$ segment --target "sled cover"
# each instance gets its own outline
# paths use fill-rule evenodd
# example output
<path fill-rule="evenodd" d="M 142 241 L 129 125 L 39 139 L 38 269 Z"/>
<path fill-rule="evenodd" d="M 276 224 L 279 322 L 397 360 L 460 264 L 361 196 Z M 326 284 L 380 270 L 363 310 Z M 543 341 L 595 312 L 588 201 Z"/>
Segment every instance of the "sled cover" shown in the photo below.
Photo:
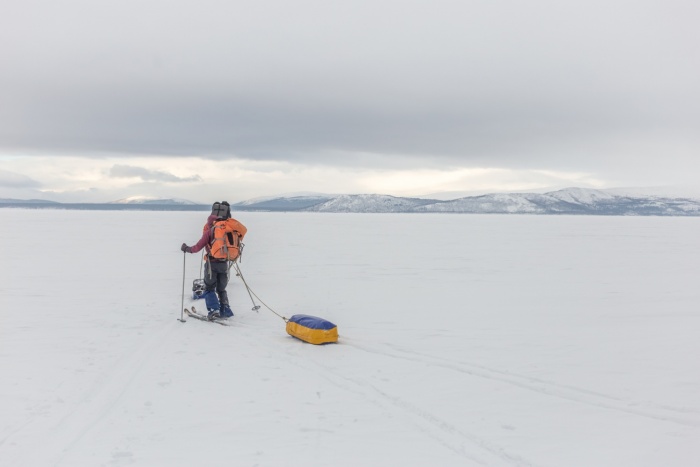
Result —
<path fill-rule="evenodd" d="M 301 340 L 313 344 L 337 343 L 338 339 L 338 333 L 336 325 L 324 319 L 308 315 L 298 314 L 293 316 L 287 321 L 286 330 L 288 334 Z"/>

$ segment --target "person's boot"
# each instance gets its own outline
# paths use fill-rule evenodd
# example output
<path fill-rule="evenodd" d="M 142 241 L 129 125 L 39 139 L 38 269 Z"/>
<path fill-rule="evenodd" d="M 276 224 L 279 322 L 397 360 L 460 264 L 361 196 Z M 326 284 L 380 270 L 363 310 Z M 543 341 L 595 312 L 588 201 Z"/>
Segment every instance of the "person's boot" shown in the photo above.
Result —
<path fill-rule="evenodd" d="M 233 312 L 228 304 L 222 304 L 220 310 L 219 309 L 219 314 L 221 318 L 229 318 L 234 316 Z"/>
<path fill-rule="evenodd" d="M 220 318 L 220 316 L 219 311 L 215 310 L 210 310 L 208 313 L 207 318 L 210 320 L 212 320 Z"/>

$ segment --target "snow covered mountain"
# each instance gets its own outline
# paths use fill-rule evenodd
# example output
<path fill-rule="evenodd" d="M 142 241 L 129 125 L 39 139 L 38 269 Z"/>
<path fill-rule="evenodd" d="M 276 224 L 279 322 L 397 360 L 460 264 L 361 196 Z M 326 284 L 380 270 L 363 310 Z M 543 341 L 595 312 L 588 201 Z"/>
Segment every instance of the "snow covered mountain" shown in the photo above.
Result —
<path fill-rule="evenodd" d="M 359 213 L 467 213 L 530 214 L 551 215 L 555 214 L 606 215 L 700 216 L 700 198 L 651 195 L 644 195 L 637 191 L 626 191 L 622 189 L 599 190 L 580 188 L 567 188 L 545 193 L 503 193 L 464 197 L 451 200 L 400 197 L 378 194 L 351 194 L 339 195 L 312 193 L 300 193 L 253 199 L 232 204 L 232 211 L 253 211 Z M 82 203 L 58 203 L 49 201 L 0 199 L 0 207 L 16 207 L 84 209 L 195 210 L 207 210 L 210 206 L 178 198 L 163 199 L 135 196 L 104 204 Z"/>
<path fill-rule="evenodd" d="M 387 195 L 369 194 L 362 194 L 358 195 L 344 195 L 338 196 L 323 203 L 305 209 L 306 211 L 327 212 L 383 213 L 398 212 L 410 212 L 421 206 L 437 202 L 434 200 L 427 200 L 421 199 L 396 197 Z"/>
<path fill-rule="evenodd" d="M 407 198 L 376 194 L 362 195 L 331 195 L 304 197 L 278 197 L 255 201 L 238 203 L 232 207 L 241 210 L 262 210 L 352 213 L 429 212 L 452 213 L 498 213 L 521 214 L 571 214 L 628 215 L 700 216 L 700 200 L 691 198 L 671 198 L 656 196 L 638 196 L 619 194 L 609 191 L 579 188 L 568 188 L 542 194 L 532 193 L 492 194 L 467 197 L 446 201 L 430 199 Z"/>
<path fill-rule="evenodd" d="M 257 211 L 295 211 L 307 209 L 326 202 L 333 199 L 335 195 L 313 194 L 302 194 L 304 195 L 295 194 L 295 195 L 267 197 L 248 200 L 232 204 L 232 210 Z"/>
<path fill-rule="evenodd" d="M 195 205 L 200 204 L 188 200 L 176 198 L 170 198 L 164 199 L 141 196 L 133 196 L 131 197 L 125 198 L 114 201 L 108 204 L 139 204 L 162 205 Z"/>
<path fill-rule="evenodd" d="M 28 199 L 28 200 L 8 198 L 0 198 L 0 204 L 59 204 L 59 203 L 52 201 L 37 199 Z"/>

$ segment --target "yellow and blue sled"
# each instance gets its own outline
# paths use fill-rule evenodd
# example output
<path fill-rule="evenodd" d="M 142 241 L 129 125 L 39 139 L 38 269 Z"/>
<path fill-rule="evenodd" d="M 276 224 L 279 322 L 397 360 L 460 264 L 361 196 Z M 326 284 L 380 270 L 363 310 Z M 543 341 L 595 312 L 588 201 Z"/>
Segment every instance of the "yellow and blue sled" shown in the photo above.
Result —
<path fill-rule="evenodd" d="M 315 344 L 337 343 L 338 339 L 338 333 L 336 325 L 324 319 L 308 315 L 298 314 L 293 316 L 287 321 L 286 330 L 288 334 L 305 342 Z"/>

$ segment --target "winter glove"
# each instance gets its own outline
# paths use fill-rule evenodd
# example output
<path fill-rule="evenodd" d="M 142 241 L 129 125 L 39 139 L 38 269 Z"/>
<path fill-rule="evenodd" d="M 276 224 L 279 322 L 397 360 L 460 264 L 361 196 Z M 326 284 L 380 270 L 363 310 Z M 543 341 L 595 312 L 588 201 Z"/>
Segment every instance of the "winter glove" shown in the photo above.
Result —
<path fill-rule="evenodd" d="M 181 247 L 181 251 L 189 253 L 191 253 L 191 247 L 187 246 L 184 242 Z"/>

